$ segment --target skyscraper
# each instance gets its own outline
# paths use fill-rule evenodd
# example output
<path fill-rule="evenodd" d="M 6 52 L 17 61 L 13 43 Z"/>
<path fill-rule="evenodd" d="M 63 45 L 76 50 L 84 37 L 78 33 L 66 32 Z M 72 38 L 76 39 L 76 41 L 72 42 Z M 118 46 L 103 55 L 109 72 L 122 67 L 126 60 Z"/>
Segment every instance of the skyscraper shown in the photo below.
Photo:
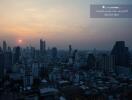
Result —
<path fill-rule="evenodd" d="M 69 56 L 71 56 L 72 52 L 72 47 L 73 46 L 69 45 Z"/>
<path fill-rule="evenodd" d="M 21 50 L 20 52 L 20 47 L 18 46 L 17 48 L 16 46 L 14 50 L 16 51 L 14 51 L 13 62 L 15 64 L 19 62 L 20 60 Z"/>
<path fill-rule="evenodd" d="M 90 53 L 88 56 L 87 60 L 87 64 L 88 68 L 92 68 L 91 69 L 95 68 L 96 64 L 96 59 L 94 55 L 95 54 Z"/>
<path fill-rule="evenodd" d="M 114 56 L 105 54 L 102 55 L 101 63 L 102 71 L 107 72 L 113 72 L 115 69 L 115 60 Z"/>
<path fill-rule="evenodd" d="M 3 41 L 3 51 L 6 52 L 7 50 L 7 46 L 6 41 Z"/>
<path fill-rule="evenodd" d="M 29 88 L 31 88 L 31 87 L 33 83 L 32 69 L 31 66 L 25 65 L 24 72 L 23 83 L 24 81 L 24 88 L 25 90 Z"/>
<path fill-rule="evenodd" d="M 12 66 L 12 52 L 8 52 L 10 51 L 4 53 L 4 57 L 5 61 L 4 62 L 4 66 L 6 70 L 6 71 L 10 71 Z"/>
<path fill-rule="evenodd" d="M 46 51 L 46 42 L 41 39 L 40 40 L 40 52 L 42 56 Z"/>
<path fill-rule="evenodd" d="M 130 60 L 129 56 L 129 52 L 128 47 L 125 46 L 125 42 L 123 41 L 117 41 L 114 46 L 111 52 L 111 55 L 115 56 L 115 65 L 118 66 L 129 66 L 129 58 Z"/>
<path fill-rule="evenodd" d="M 55 59 L 57 58 L 57 49 L 58 48 L 54 47 L 52 49 L 52 58 Z"/>
<path fill-rule="evenodd" d="M 4 53 L 0 51 L 0 82 L 4 76 Z"/>
<path fill-rule="evenodd" d="M 43 50 L 43 41 L 44 40 L 40 39 L 40 52 L 44 51 Z"/>
<path fill-rule="evenodd" d="M 77 49 L 75 49 L 72 56 L 73 64 L 75 61 L 78 50 L 77 52 Z"/>

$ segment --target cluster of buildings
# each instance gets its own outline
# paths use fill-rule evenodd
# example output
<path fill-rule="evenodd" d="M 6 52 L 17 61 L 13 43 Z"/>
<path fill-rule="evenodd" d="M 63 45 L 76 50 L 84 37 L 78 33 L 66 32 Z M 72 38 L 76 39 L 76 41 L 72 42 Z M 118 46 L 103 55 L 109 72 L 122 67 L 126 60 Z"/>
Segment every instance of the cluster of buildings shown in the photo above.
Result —
<path fill-rule="evenodd" d="M 60 50 L 56 47 L 46 49 L 46 42 L 41 39 L 40 42 L 40 48 L 38 49 L 34 47 L 30 46 L 25 48 L 22 48 L 19 46 L 12 48 L 7 45 L 6 41 L 3 41 L 3 47 L 0 47 L 0 97 L 5 98 L 10 94 L 8 93 L 12 93 L 10 100 L 131 100 L 132 90 L 132 66 L 131 51 L 125 45 L 125 41 L 117 41 L 113 47 L 111 51 L 86 50 L 81 50 L 73 49 L 71 45 L 69 45 L 68 50 Z"/>

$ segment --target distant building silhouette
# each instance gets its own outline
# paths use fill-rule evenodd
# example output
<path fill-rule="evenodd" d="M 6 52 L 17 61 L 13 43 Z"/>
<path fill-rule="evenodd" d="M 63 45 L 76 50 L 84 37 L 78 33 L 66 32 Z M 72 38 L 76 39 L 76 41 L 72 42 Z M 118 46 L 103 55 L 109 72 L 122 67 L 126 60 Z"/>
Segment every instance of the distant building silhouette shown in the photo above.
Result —
<path fill-rule="evenodd" d="M 114 56 L 105 54 L 102 55 L 101 63 L 102 71 L 107 72 L 113 72 L 115 69 L 115 60 Z"/>
<path fill-rule="evenodd" d="M 87 64 L 88 68 L 94 68 L 96 64 L 96 59 L 94 55 L 95 54 L 90 53 L 88 56 L 87 60 Z"/>
<path fill-rule="evenodd" d="M 28 65 L 25 65 L 24 74 L 23 80 L 24 84 L 24 88 L 26 91 L 29 87 L 30 89 L 33 83 L 32 69 L 32 67 Z"/>
<path fill-rule="evenodd" d="M 4 76 L 4 54 L 1 50 L 0 52 L 0 80 L 2 80 Z"/>
<path fill-rule="evenodd" d="M 4 62 L 4 66 L 6 70 L 7 71 L 11 71 L 11 69 L 13 62 L 13 56 L 11 51 L 9 52 L 4 53 L 4 57 L 5 61 Z"/>
<path fill-rule="evenodd" d="M 129 66 L 129 52 L 128 47 L 125 46 L 125 42 L 123 41 L 117 41 L 114 46 L 111 52 L 112 53 L 110 54 L 115 56 L 115 62 L 116 66 Z"/>
<path fill-rule="evenodd" d="M 69 56 L 73 55 L 72 54 L 72 45 L 69 45 Z"/>
<path fill-rule="evenodd" d="M 13 64 L 19 63 L 20 59 L 21 51 L 19 46 L 14 48 L 13 63 L 15 63 Z"/>
<path fill-rule="evenodd" d="M 41 39 L 40 40 L 40 52 L 42 56 L 46 51 L 46 42 Z"/>
<path fill-rule="evenodd" d="M 7 50 L 7 45 L 6 41 L 3 41 L 3 51 L 6 52 Z"/>
<path fill-rule="evenodd" d="M 77 51 L 78 53 L 77 49 L 75 49 L 72 56 L 73 64 L 75 62 Z"/>
<path fill-rule="evenodd" d="M 57 49 L 58 48 L 54 47 L 52 49 L 52 58 L 55 59 L 57 58 Z"/>

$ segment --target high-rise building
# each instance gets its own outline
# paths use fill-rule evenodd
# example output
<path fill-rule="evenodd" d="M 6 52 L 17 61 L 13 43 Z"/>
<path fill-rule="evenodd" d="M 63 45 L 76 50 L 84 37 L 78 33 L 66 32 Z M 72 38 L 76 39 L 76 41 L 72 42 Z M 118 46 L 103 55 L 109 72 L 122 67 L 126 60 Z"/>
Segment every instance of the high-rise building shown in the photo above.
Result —
<path fill-rule="evenodd" d="M 57 58 L 57 49 L 58 48 L 54 47 L 52 49 L 52 58 L 55 59 Z"/>
<path fill-rule="evenodd" d="M 7 50 L 7 46 L 6 41 L 3 41 L 3 51 L 6 52 Z"/>
<path fill-rule="evenodd" d="M 96 67 L 96 59 L 94 55 L 95 54 L 90 53 L 88 56 L 87 60 L 87 64 L 88 68 L 92 68 L 92 69 Z"/>
<path fill-rule="evenodd" d="M 43 41 L 44 40 L 40 39 L 40 52 L 44 51 L 43 50 Z"/>
<path fill-rule="evenodd" d="M 4 55 L 4 60 L 5 58 L 4 64 L 4 68 L 5 66 L 6 71 L 10 71 L 12 66 L 13 60 L 12 61 L 13 56 L 12 58 L 12 52 L 5 52 Z"/>
<path fill-rule="evenodd" d="M 36 51 L 34 47 L 30 47 L 30 52 L 32 60 L 33 59 L 35 59 L 35 53 Z"/>
<path fill-rule="evenodd" d="M 125 46 L 125 42 L 123 41 L 117 41 L 114 46 L 111 52 L 111 55 L 115 56 L 115 62 L 116 66 L 129 66 L 129 58 L 130 60 L 129 54 L 130 56 L 129 52 L 128 47 Z"/>
<path fill-rule="evenodd" d="M 77 55 L 77 51 L 78 53 L 77 49 L 75 49 L 72 56 L 73 63 L 75 62 Z"/>
<path fill-rule="evenodd" d="M 45 54 L 46 50 L 46 41 L 43 41 L 43 46 L 44 50 L 43 50 Z"/>
<path fill-rule="evenodd" d="M 40 53 L 43 55 L 46 51 L 46 42 L 41 39 L 40 40 Z"/>
<path fill-rule="evenodd" d="M 39 73 L 40 65 L 38 61 L 34 61 L 32 65 L 32 72 L 33 78 L 39 78 Z"/>
<path fill-rule="evenodd" d="M 24 81 L 24 89 L 26 90 L 30 88 L 31 88 L 31 87 L 33 83 L 32 69 L 31 66 L 29 66 L 25 65 L 24 72 L 23 83 Z"/>
<path fill-rule="evenodd" d="M 69 56 L 71 56 L 72 52 L 72 47 L 73 46 L 69 45 Z"/>
<path fill-rule="evenodd" d="M 0 46 L 0 52 L 2 52 L 2 48 Z"/>
<path fill-rule="evenodd" d="M 20 61 L 21 51 L 19 46 L 17 47 L 15 47 L 14 51 L 13 60 L 14 65 L 15 64 L 19 62 Z"/>
<path fill-rule="evenodd" d="M 12 51 L 11 47 L 9 46 L 8 45 L 7 51 L 10 52 Z"/>
<path fill-rule="evenodd" d="M 113 72 L 115 69 L 115 57 L 111 55 L 102 54 L 104 55 L 102 55 L 101 66 L 101 70 L 105 72 Z"/>
<path fill-rule="evenodd" d="M 4 76 L 4 53 L 0 51 L 0 82 Z"/>

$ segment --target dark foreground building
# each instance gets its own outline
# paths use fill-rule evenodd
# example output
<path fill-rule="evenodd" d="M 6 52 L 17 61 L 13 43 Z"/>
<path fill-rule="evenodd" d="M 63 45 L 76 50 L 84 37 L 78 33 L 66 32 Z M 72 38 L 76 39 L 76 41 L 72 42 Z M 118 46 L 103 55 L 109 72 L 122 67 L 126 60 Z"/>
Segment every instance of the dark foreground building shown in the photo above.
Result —
<path fill-rule="evenodd" d="M 129 54 L 130 56 L 129 51 L 128 47 L 125 46 L 125 42 L 123 41 L 117 41 L 114 46 L 111 52 L 111 55 L 115 56 L 115 62 L 116 66 L 129 66 Z"/>

